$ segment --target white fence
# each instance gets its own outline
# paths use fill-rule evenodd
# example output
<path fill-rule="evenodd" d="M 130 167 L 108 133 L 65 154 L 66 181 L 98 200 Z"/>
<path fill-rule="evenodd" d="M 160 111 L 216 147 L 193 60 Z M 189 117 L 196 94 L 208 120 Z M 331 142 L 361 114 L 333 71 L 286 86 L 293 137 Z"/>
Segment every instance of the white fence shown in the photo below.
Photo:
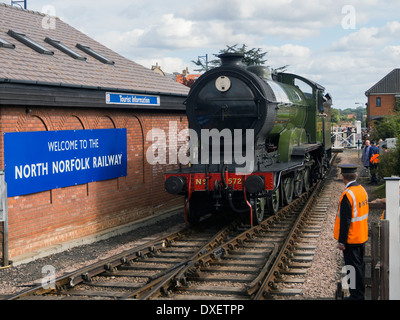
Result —
<path fill-rule="evenodd" d="M 333 142 L 333 148 L 356 148 L 357 146 L 357 141 L 362 139 L 356 139 L 356 133 L 351 133 L 350 135 L 345 132 L 332 132 Z"/>
<path fill-rule="evenodd" d="M 362 144 L 361 124 L 360 120 L 355 122 L 355 127 L 353 127 L 351 132 L 337 127 L 333 127 L 331 132 L 332 140 L 332 146 L 334 149 L 349 148 L 356 148 L 360 149 Z"/>

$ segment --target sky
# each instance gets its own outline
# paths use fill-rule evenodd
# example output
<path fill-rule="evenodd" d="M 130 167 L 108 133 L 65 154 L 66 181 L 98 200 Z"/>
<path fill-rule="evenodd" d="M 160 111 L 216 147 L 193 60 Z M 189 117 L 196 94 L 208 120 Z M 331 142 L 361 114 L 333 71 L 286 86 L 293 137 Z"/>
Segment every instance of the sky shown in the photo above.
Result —
<path fill-rule="evenodd" d="M 333 107 L 339 109 L 359 107 L 367 102 L 365 92 L 392 70 L 400 67 L 400 1 L 386 0 L 180 0 L 86 0 L 53 1 L 49 0 L 27 0 L 28 9 L 54 15 L 125 57 L 149 68 L 157 63 L 166 73 L 181 72 L 187 67 L 192 74 L 196 67 L 191 61 L 207 55 L 211 60 L 221 50 L 236 44 L 240 47 L 244 44 L 251 48 L 259 48 L 266 53 L 267 65 L 275 69 L 288 64 L 286 72 L 298 74 L 323 85 L 333 98 Z"/>

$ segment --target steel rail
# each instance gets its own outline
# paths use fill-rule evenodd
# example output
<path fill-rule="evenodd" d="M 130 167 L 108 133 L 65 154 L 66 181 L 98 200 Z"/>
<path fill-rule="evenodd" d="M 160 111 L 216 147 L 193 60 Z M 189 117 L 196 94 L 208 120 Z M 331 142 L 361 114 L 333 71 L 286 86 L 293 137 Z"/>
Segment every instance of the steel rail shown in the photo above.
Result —
<path fill-rule="evenodd" d="M 280 271 L 284 268 L 287 263 L 289 259 L 289 254 L 293 249 L 299 236 L 304 221 L 307 217 L 312 207 L 314 201 L 318 194 L 321 190 L 324 184 L 325 179 L 319 181 L 313 190 L 310 196 L 301 213 L 300 213 L 279 253 L 272 267 L 263 281 L 254 297 L 254 300 L 258 300 L 267 298 L 269 294 L 269 291 L 276 288 L 275 284 L 275 280 L 280 277 Z"/>
<path fill-rule="evenodd" d="M 194 255 L 184 263 L 180 264 L 178 268 L 170 272 L 162 278 L 157 279 L 152 285 L 152 287 L 147 294 L 141 297 L 141 299 L 149 299 L 154 298 L 161 294 L 166 294 L 169 288 L 178 288 L 187 285 L 186 277 L 197 273 L 199 267 L 206 266 L 213 261 L 244 245 L 245 242 L 250 240 L 267 231 L 273 224 L 282 219 L 295 208 L 304 203 L 307 199 L 309 194 L 311 194 L 315 187 L 314 185 L 309 192 L 304 193 L 290 204 L 279 211 L 273 216 L 269 217 L 260 224 L 249 229 L 241 233 L 230 240 L 217 246 L 206 252 L 199 250 L 198 254 Z M 274 244 L 274 248 L 270 256 L 256 278 L 251 283 L 246 286 L 249 295 L 256 292 L 262 279 L 270 267 L 278 252 L 278 245 Z M 142 289 L 123 298 L 136 297 L 142 292 Z"/>
<path fill-rule="evenodd" d="M 202 256 L 222 243 L 224 240 L 232 230 L 240 225 L 241 219 L 237 219 L 217 233 L 209 242 L 204 245 L 187 260 L 177 264 L 170 268 L 164 271 L 161 276 L 148 283 L 143 287 L 131 292 L 120 299 L 139 298 L 143 300 L 150 299 L 159 292 L 164 290 L 165 291 L 175 277 L 182 269 L 186 269 L 189 264 L 198 257 Z"/>
<path fill-rule="evenodd" d="M 167 289 L 174 286 L 175 288 L 187 285 L 186 276 L 196 274 L 199 266 L 205 266 L 217 259 L 240 247 L 246 242 L 257 236 L 261 233 L 266 233 L 269 228 L 278 220 L 282 219 L 294 209 L 301 205 L 305 206 L 298 216 L 296 220 L 280 250 L 278 245 L 275 243 L 272 252 L 257 276 L 252 282 L 246 285 L 246 289 L 249 296 L 255 294 L 255 299 L 259 299 L 259 297 L 265 291 L 266 285 L 271 283 L 272 277 L 278 274 L 276 270 L 282 267 L 284 262 L 288 260 L 287 255 L 293 247 L 300 231 L 304 220 L 309 212 L 316 196 L 321 190 L 326 179 L 325 179 L 330 170 L 324 173 L 324 179 L 320 180 L 306 192 L 301 195 L 290 204 L 279 211 L 273 216 L 269 217 L 260 224 L 249 229 L 227 242 L 220 245 L 220 246 L 201 255 L 195 255 L 185 263 L 179 265 L 179 268 L 165 276 L 163 279 L 159 279 L 149 293 L 142 297 L 142 299 L 150 299 L 155 297 L 161 293 L 167 294 Z M 332 158 L 330 164 L 334 161 L 336 154 Z M 269 270 L 271 270 L 267 276 L 266 275 Z"/>
<path fill-rule="evenodd" d="M 85 281 L 90 281 L 91 277 L 113 269 L 120 265 L 149 253 L 154 252 L 163 248 L 168 244 L 181 238 L 191 232 L 192 230 L 186 227 L 178 231 L 172 233 L 168 235 L 157 238 L 137 247 L 127 250 L 109 258 L 103 259 L 91 265 L 87 266 L 63 276 L 56 278 L 53 283 L 48 283 L 39 285 L 16 294 L 8 298 L 7 300 L 16 300 L 29 295 L 41 295 L 55 291 L 66 286 L 69 287 L 73 287 Z"/>
<path fill-rule="evenodd" d="M 225 228 L 214 236 L 212 240 L 200 249 L 190 258 L 176 264 L 170 268 L 150 277 L 150 282 L 143 287 L 126 295 L 122 299 L 136 298 L 143 299 L 150 299 L 160 293 L 167 293 L 170 288 L 185 286 L 187 282 L 186 277 L 197 274 L 200 268 L 238 248 L 258 235 L 267 233 L 269 228 L 289 214 L 297 207 L 302 205 L 309 199 L 302 213 L 306 212 L 322 187 L 324 178 L 298 198 L 272 216 L 263 221 L 260 225 L 253 227 L 243 232 L 229 241 L 225 242 L 226 237 L 236 227 L 238 222 Z M 94 264 L 60 277 L 50 284 L 46 283 L 24 291 L 7 299 L 14 300 L 30 295 L 37 295 L 56 292 L 66 287 L 73 287 L 86 281 L 90 281 L 92 277 L 107 271 L 112 271 L 121 265 L 152 253 L 160 251 L 168 245 L 191 233 L 194 229 L 185 227 L 179 231 L 163 236 L 139 246 L 125 251 L 112 257 L 101 260 Z M 283 249 L 278 252 L 278 245 L 274 244 L 272 252 L 259 273 L 253 281 L 246 286 L 247 293 L 251 296 L 256 292 L 256 299 L 265 298 L 264 294 L 274 287 L 274 279 L 279 276 L 279 271 L 288 259 L 287 254 L 294 245 L 298 236 L 303 214 L 297 216 L 297 224 L 291 228 L 290 235 L 283 244 Z M 271 271 L 266 274 L 273 263 Z"/>

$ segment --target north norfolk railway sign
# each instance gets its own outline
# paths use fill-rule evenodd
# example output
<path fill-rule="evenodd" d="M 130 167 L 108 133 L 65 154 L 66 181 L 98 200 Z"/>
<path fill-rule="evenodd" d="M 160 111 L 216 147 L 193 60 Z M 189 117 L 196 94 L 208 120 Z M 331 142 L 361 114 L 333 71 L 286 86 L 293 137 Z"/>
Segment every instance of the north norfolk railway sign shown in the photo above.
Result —
<path fill-rule="evenodd" d="M 8 197 L 16 196 L 75 185 L 121 177 L 127 175 L 127 132 L 125 128 L 120 129 L 75 130 L 55 131 L 20 132 L 4 133 L 5 176 L 8 190 Z"/>

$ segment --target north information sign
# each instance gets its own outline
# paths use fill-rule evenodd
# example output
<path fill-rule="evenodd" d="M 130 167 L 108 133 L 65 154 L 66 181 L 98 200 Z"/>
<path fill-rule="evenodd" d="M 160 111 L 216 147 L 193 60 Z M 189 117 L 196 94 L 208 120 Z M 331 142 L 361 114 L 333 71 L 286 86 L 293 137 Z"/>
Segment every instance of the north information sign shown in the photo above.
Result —
<path fill-rule="evenodd" d="M 9 197 L 27 194 L 64 187 L 120 177 L 127 175 L 127 136 L 126 129 L 100 129 L 94 130 L 41 131 L 33 132 L 4 133 L 5 175 Z"/>

